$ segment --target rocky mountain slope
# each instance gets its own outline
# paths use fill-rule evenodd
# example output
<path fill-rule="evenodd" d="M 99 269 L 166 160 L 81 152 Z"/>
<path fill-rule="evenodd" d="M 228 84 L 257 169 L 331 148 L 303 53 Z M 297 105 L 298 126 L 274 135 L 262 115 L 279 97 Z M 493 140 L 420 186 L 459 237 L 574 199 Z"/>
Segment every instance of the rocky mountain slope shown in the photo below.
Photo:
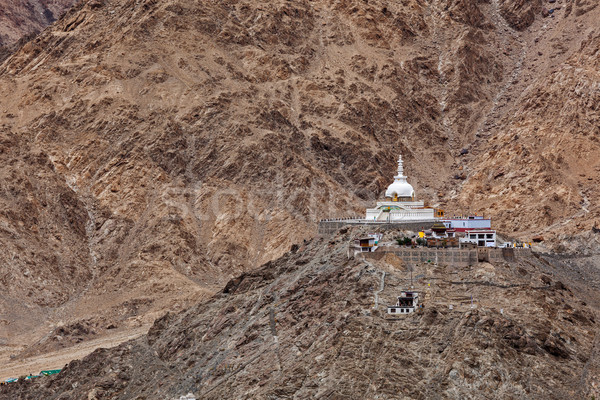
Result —
<path fill-rule="evenodd" d="M 0 57 L 5 58 L 1 56 L 6 48 L 15 44 L 24 37 L 30 37 L 38 33 L 61 17 L 75 2 L 75 0 L 2 0 L 0 3 Z"/>
<path fill-rule="evenodd" d="M 0 341 L 21 351 L 26 344 L 44 350 L 67 327 L 83 323 L 90 335 L 102 334 L 111 326 L 143 326 L 166 309 L 177 309 L 214 293 L 230 279 L 283 254 L 292 245 L 314 235 L 318 218 L 357 215 L 391 182 L 398 153 L 404 154 L 408 174 L 420 197 L 455 212 L 478 211 L 491 215 L 502 230 L 527 238 L 547 227 L 551 245 L 563 245 L 568 236 L 586 230 L 585 244 L 597 242 L 591 228 L 597 219 L 593 131 L 597 116 L 597 9 L 594 2 L 558 0 L 553 15 L 543 18 L 541 12 L 550 5 L 535 1 L 412 1 L 400 2 L 349 0 L 251 2 L 242 0 L 220 2 L 93 0 L 79 2 L 67 15 L 4 61 L 0 68 L 0 130 L 4 141 L 0 233 L 3 249 L 1 290 L 12 294 L 0 297 Z"/>
<path fill-rule="evenodd" d="M 146 398 L 177 399 L 189 392 L 201 399 L 239 398 L 416 399 L 442 398 L 457 399 L 503 398 L 524 399 L 589 398 L 598 394 L 597 380 L 599 369 L 596 313 L 599 304 L 597 294 L 579 289 L 583 282 L 574 278 L 576 269 L 556 260 L 533 257 L 491 264 L 485 262 L 463 268 L 427 263 L 415 266 L 413 284 L 423 297 L 424 307 L 416 313 L 392 319 L 385 314 L 385 305 L 392 304 L 400 291 L 410 285 L 410 272 L 401 260 L 394 257 L 372 262 L 347 258 L 347 243 L 357 232 L 346 232 L 334 238 L 313 240 L 256 270 L 229 281 L 222 292 L 180 314 L 169 313 L 155 322 L 147 336 L 112 349 L 100 349 L 81 361 L 73 361 L 58 376 L 10 385 L 0 390 L 0 395 L 23 399 L 133 399 Z"/>
<path fill-rule="evenodd" d="M 512 101 L 482 133 L 488 143 L 477 146 L 478 155 L 473 161 L 472 174 L 461 190 L 459 197 L 463 203 L 470 202 L 473 209 L 486 210 L 495 216 L 500 228 L 530 236 L 542 233 L 546 239 L 561 244 L 561 248 L 575 251 L 579 248 L 590 248 L 584 242 L 597 244 L 597 238 L 592 233 L 598 222 L 598 203 L 599 193 L 594 183 L 600 170 L 598 136 L 600 132 L 600 94 L 597 73 L 599 67 L 600 31 L 592 21 L 597 17 L 596 2 L 562 3 L 553 14 L 556 18 L 536 22 L 537 29 L 522 42 L 521 71 L 510 94 Z M 578 235 L 582 240 L 572 239 Z"/>

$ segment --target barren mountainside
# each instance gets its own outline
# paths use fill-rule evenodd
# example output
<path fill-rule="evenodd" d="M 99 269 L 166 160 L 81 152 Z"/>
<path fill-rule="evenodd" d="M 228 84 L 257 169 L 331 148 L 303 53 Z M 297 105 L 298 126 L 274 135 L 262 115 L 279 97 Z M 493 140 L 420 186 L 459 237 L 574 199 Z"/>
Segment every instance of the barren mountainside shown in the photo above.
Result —
<path fill-rule="evenodd" d="M 25 345 L 44 348 L 67 327 L 83 322 L 90 337 L 112 329 L 145 326 L 167 309 L 180 309 L 212 294 L 233 278 L 284 254 L 291 246 L 315 235 L 318 218 L 357 215 L 378 198 L 392 179 L 398 154 L 405 156 L 406 171 L 419 197 L 452 213 L 477 212 L 490 216 L 503 233 L 524 239 L 543 233 L 546 247 L 595 254 L 598 242 L 593 229 L 598 219 L 598 93 L 599 10 L 594 1 L 479 1 L 443 0 L 394 2 L 370 0 L 268 1 L 225 0 L 220 2 L 94 0 L 78 2 L 65 16 L 0 64 L 0 151 L 2 178 L 0 185 L 0 289 L 9 295 L 0 297 L 0 342 L 22 351 Z"/>
<path fill-rule="evenodd" d="M 597 307 L 597 296 L 590 295 L 568 276 L 575 271 L 560 261 L 532 256 L 462 268 L 428 263 L 415 267 L 413 284 L 423 297 L 424 309 L 392 319 L 385 314 L 385 306 L 411 283 L 408 266 L 396 257 L 367 261 L 347 258 L 347 243 L 357 233 L 350 231 L 331 239 L 313 240 L 255 271 L 231 280 L 221 293 L 179 314 L 168 314 L 156 321 L 147 336 L 112 349 L 100 349 L 82 360 L 71 362 L 59 376 L 5 386 L 0 393 L 22 399 L 177 399 L 189 393 L 200 399 L 245 398 L 268 399 L 432 399 L 545 399 L 588 398 L 598 395 L 597 321 L 593 309 Z M 473 308 L 468 297 L 475 298 Z"/>
<path fill-rule="evenodd" d="M 0 47 L 14 44 L 20 39 L 25 36 L 38 33 L 46 27 L 61 17 L 64 12 L 76 1 L 74 0 L 2 0 L 0 3 Z"/>

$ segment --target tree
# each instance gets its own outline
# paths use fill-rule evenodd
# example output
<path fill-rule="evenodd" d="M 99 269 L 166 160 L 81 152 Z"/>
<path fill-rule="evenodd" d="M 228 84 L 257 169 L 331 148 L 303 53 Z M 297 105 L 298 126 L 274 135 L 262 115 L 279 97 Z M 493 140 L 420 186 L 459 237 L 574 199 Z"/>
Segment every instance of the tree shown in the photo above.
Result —
<path fill-rule="evenodd" d="M 401 238 L 396 238 L 398 245 L 403 246 L 408 246 L 412 245 L 412 239 L 408 237 L 405 237 Z"/>

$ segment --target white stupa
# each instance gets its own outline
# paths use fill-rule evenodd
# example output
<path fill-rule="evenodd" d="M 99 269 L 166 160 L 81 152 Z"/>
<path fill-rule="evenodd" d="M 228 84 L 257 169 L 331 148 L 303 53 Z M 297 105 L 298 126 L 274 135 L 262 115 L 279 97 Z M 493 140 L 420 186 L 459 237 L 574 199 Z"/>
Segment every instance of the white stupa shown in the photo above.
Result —
<path fill-rule="evenodd" d="M 413 187 L 407 181 L 407 177 L 403 173 L 403 162 L 401 156 L 399 156 L 398 163 L 398 167 L 397 174 L 394 178 L 394 182 L 387 188 L 385 195 L 386 198 L 390 198 L 394 201 L 414 201 L 414 197 L 415 193 Z"/>
<path fill-rule="evenodd" d="M 397 175 L 394 178 L 394 182 L 388 187 L 385 193 L 386 201 L 378 202 L 376 208 L 366 209 L 366 221 L 392 222 L 411 221 L 420 221 L 427 222 L 436 220 L 436 209 L 425 207 L 423 201 L 416 201 L 414 188 L 407 182 L 407 178 L 404 174 L 402 157 L 399 155 Z"/>

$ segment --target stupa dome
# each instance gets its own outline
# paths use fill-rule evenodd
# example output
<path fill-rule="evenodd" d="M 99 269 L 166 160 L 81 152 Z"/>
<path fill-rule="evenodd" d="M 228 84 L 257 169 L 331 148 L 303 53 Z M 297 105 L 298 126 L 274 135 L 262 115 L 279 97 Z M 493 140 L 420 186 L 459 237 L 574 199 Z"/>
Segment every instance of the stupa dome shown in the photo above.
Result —
<path fill-rule="evenodd" d="M 387 197 L 414 197 L 414 191 L 413 187 L 409 183 L 405 182 L 394 181 L 387 189 L 385 195 Z"/>
<path fill-rule="evenodd" d="M 385 196 L 393 199 L 397 199 L 401 198 L 408 199 L 406 198 L 414 199 L 415 193 L 413 187 L 407 181 L 407 177 L 403 173 L 403 162 L 401 156 L 399 156 L 398 163 L 398 169 L 397 174 L 394 178 L 394 182 L 388 187 L 386 191 Z"/>

